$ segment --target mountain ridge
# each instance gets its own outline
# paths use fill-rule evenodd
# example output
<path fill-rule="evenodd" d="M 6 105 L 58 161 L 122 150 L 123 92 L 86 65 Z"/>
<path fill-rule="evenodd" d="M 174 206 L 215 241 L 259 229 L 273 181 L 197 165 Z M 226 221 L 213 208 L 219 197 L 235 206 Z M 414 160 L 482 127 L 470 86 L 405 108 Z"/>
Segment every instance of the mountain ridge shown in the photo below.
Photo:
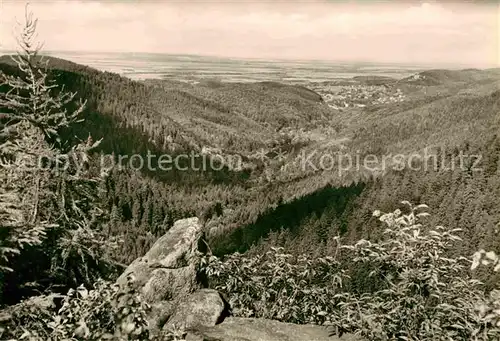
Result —
<path fill-rule="evenodd" d="M 118 258 L 125 263 L 146 251 L 156 237 L 165 232 L 174 220 L 195 215 L 207 220 L 207 236 L 218 255 L 240 249 L 239 238 L 247 240 L 245 249 L 260 245 L 265 248 L 266 240 L 286 224 L 274 210 L 291 205 L 298 211 L 305 207 L 294 233 L 281 238 L 292 248 L 313 238 L 314 243 L 322 244 L 326 235 L 345 234 L 354 239 L 366 233 L 371 234 L 373 226 L 365 218 L 375 208 L 389 208 L 400 200 L 436 200 L 425 189 L 424 177 L 439 189 L 451 173 L 457 179 L 452 188 L 460 193 L 467 182 L 496 181 L 495 151 L 498 141 L 494 133 L 498 123 L 498 92 L 495 81 L 496 71 L 479 88 L 477 79 L 433 85 L 409 85 L 402 88 L 407 97 L 403 102 L 349 108 L 340 112 L 329 108 L 316 94 L 302 88 L 270 82 L 247 84 L 208 83 L 195 85 L 167 80 L 134 81 L 118 75 L 55 60 L 64 68 L 78 71 L 56 71 L 56 80 L 89 101 L 90 108 L 85 112 L 88 122 L 69 131 L 68 136 L 104 138 L 102 152 L 119 154 L 136 153 L 145 155 L 148 150 L 158 153 L 186 153 L 208 149 L 219 150 L 223 155 L 238 154 L 251 166 L 242 172 L 227 169 L 215 172 L 145 172 L 141 175 L 128 171 L 115 174 L 109 186 L 109 207 L 116 212 L 118 221 L 109 232 L 128 236 Z M 399 151 L 408 155 L 430 145 L 447 147 L 445 153 L 453 153 L 454 148 L 467 148 L 485 153 L 487 163 L 492 165 L 487 177 L 467 179 L 468 174 L 457 171 L 447 174 L 436 170 L 422 177 L 407 170 L 400 172 L 389 170 L 378 175 L 368 170 L 350 169 L 340 176 L 334 170 L 305 171 L 301 168 L 300 153 L 316 153 L 318 158 L 326 154 L 345 153 L 382 156 L 386 153 Z M 331 196 L 323 197 L 332 202 L 312 210 L 306 208 L 318 206 L 307 196 L 321 193 L 327 188 L 347 188 L 361 184 L 364 190 L 349 199 L 341 211 Z M 392 197 L 382 194 L 377 201 L 370 200 L 382 183 L 385 191 L 400 193 Z M 492 209 L 476 208 L 493 218 L 499 215 Z M 405 185 L 398 189 L 398 181 L 416 184 L 417 191 Z M 287 152 L 283 161 L 273 159 L 279 150 Z M 444 192 L 434 197 L 446 202 L 450 193 Z M 267 157 L 261 161 L 254 154 L 262 149 Z M 463 79 L 473 71 L 466 71 L 458 79 Z M 312 237 L 317 233 L 322 236 L 318 241 Z M 452 225 L 461 224 L 460 216 Z M 420 138 L 425 129 L 427 138 Z M 495 192 L 495 185 L 486 189 Z M 270 214 L 271 218 L 258 218 Z"/>

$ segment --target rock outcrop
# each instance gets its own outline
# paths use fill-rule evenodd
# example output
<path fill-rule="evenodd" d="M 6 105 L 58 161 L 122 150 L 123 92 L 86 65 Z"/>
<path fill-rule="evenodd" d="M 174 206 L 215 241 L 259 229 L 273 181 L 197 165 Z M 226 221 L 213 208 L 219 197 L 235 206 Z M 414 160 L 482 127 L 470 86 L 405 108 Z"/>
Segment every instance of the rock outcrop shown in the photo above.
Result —
<path fill-rule="evenodd" d="M 227 307 L 226 303 L 221 296 L 216 290 L 208 289 L 201 289 L 191 295 L 179 304 L 168 321 L 163 328 L 164 330 L 177 329 L 187 330 L 199 327 L 208 327 L 213 326 L 222 321 L 225 311 L 227 311 Z"/>
<path fill-rule="evenodd" d="M 149 324 L 153 334 L 161 333 L 165 334 L 180 333 L 185 336 L 185 341 L 335 341 L 342 340 L 351 341 L 358 340 L 351 337 L 336 338 L 330 336 L 330 331 L 324 327 L 309 325 L 297 325 L 262 319 L 227 317 L 230 310 L 227 303 L 216 290 L 202 288 L 197 275 L 200 253 L 200 239 L 202 235 L 202 227 L 197 217 L 177 221 L 171 229 L 157 241 L 145 255 L 131 263 L 116 282 L 123 284 L 131 274 L 134 278 L 134 284 L 142 294 L 144 299 L 151 305 L 152 309 L 149 319 Z"/>
<path fill-rule="evenodd" d="M 224 322 L 212 327 L 199 327 L 188 333 L 185 339 L 187 341 L 359 341 L 359 339 L 349 336 L 344 336 L 340 338 L 331 336 L 331 331 L 325 327 L 310 325 L 296 325 L 272 320 L 248 318 L 240 318 L 232 317 L 224 320 Z"/>
<path fill-rule="evenodd" d="M 185 299 L 190 294 L 200 288 L 197 278 L 197 266 L 199 259 L 198 251 L 202 228 L 198 218 L 190 218 L 176 221 L 174 226 L 164 235 L 157 240 L 149 251 L 142 257 L 131 263 L 117 281 L 120 284 L 124 283 L 130 274 L 135 278 L 135 285 L 139 290 L 144 298 L 152 307 L 150 323 L 153 329 L 161 327 L 173 313 L 179 301 Z"/>

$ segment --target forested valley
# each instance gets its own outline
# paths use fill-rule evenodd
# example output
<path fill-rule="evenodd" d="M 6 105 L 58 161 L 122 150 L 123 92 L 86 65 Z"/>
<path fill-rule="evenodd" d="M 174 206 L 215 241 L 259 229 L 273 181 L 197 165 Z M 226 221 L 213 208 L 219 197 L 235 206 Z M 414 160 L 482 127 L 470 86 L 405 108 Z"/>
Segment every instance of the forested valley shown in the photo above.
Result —
<path fill-rule="evenodd" d="M 9 240 L 9 227 L 30 198 L 40 205 L 30 224 L 39 224 L 29 235 L 18 235 L 18 244 L 27 243 L 20 251 L 7 243 L 0 245 L 10 249 L 1 254 L 11 270 L 1 272 L 1 304 L 12 305 L 32 296 L 49 292 L 64 292 L 81 284 L 90 285 L 105 275 L 111 280 L 136 258 L 145 254 L 157 239 L 166 233 L 177 220 L 197 216 L 204 223 L 204 241 L 217 259 L 232 259 L 237 252 L 247 258 L 233 260 L 234 264 L 259 262 L 258 257 L 280 251 L 294 258 L 305 254 L 315 260 L 337 256 L 339 237 L 346 245 L 364 239 L 379 243 L 384 239 L 379 216 L 373 211 L 412 213 L 403 202 L 428 205 L 431 215 L 425 223 L 429 226 L 442 225 L 452 230 L 461 228 L 463 243 L 449 250 L 451 255 L 471 258 L 477 250 L 500 251 L 500 70 L 425 71 L 430 84 L 404 79 L 386 86 L 401 88 L 407 95 L 407 101 L 337 111 L 330 109 L 319 94 L 304 87 L 271 82 L 230 84 L 215 81 L 192 84 L 167 80 L 133 81 L 122 76 L 51 57 L 42 57 L 27 46 L 16 64 L 10 56 L 0 56 L 0 125 L 2 129 L 0 142 L 3 164 L 15 161 L 17 153 L 29 151 L 50 156 L 84 151 L 88 158 L 85 174 L 72 173 L 58 180 L 49 170 L 39 176 L 15 173 L 15 169 L 3 167 L 1 205 L 2 243 Z M 111 167 L 103 177 L 100 161 L 104 156 L 139 155 L 146 159 L 148 153 L 156 155 L 206 154 L 220 163 L 231 155 L 243 160 L 242 168 L 223 163 L 217 170 L 159 170 Z M 432 150 L 439 160 L 447 161 L 429 169 L 352 167 L 342 170 L 305 167 L 301 156 L 311 154 L 310 164 L 318 164 L 321 155 L 373 155 L 381 159 L 386 155 L 423 155 L 425 150 Z M 32 103 L 61 114 L 44 118 L 23 114 Z M 12 191 L 26 195 L 17 208 L 8 201 L 15 197 Z M 294 322 L 311 322 L 291 314 L 285 317 L 270 316 Z M 459 156 L 464 154 L 475 157 L 458 167 Z M 494 286 L 497 277 L 484 275 L 488 284 Z M 76 112 L 78 119 L 68 120 L 66 112 Z M 425 163 L 420 159 L 409 163 L 417 168 Z M 42 66 L 42 59 L 49 63 L 45 75 Z M 66 236 L 64 229 L 77 231 Z M 253 304 L 242 299 L 239 305 Z M 346 331 L 352 332 L 354 327 L 346 325 Z M 29 242 L 43 237 L 45 241 Z"/>

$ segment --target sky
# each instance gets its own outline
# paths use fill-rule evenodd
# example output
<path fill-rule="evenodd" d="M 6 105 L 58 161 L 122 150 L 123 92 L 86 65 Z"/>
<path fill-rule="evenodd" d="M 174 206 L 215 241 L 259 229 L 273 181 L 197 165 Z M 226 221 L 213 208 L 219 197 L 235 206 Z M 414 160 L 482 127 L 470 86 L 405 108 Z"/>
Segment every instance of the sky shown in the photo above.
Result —
<path fill-rule="evenodd" d="M 38 34 L 46 50 L 61 51 L 124 52 L 144 52 L 207 55 L 242 58 L 359 61 L 399 63 L 467 65 L 481 67 L 500 66 L 499 26 L 500 16 L 499 1 L 486 2 L 414 1 L 364 1 L 290 0 L 286 1 L 240 0 L 129 1 L 37 0 L 29 2 L 31 9 L 39 19 Z M 22 20 L 25 3 L 21 0 L 0 0 L 0 49 L 15 49 L 14 31 L 16 20 Z"/>

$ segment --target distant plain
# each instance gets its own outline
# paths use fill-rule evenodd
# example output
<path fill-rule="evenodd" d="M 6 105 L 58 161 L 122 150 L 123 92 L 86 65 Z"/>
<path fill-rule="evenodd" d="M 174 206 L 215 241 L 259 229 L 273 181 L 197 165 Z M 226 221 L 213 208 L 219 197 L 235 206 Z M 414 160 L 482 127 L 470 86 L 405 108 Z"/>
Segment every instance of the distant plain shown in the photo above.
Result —
<path fill-rule="evenodd" d="M 160 78 L 161 79 L 172 79 L 191 82 L 208 79 L 231 82 L 279 81 L 284 83 L 299 84 L 327 81 L 334 79 L 350 78 L 363 75 L 371 75 L 391 77 L 398 79 L 406 77 L 416 72 L 430 68 L 426 66 L 405 65 L 397 64 L 379 64 L 364 62 L 354 63 L 326 61 L 302 61 L 241 59 L 183 55 L 152 54 L 142 53 L 107 53 L 47 52 L 47 54 L 90 66 L 100 70 L 117 73 L 135 80 Z"/>

